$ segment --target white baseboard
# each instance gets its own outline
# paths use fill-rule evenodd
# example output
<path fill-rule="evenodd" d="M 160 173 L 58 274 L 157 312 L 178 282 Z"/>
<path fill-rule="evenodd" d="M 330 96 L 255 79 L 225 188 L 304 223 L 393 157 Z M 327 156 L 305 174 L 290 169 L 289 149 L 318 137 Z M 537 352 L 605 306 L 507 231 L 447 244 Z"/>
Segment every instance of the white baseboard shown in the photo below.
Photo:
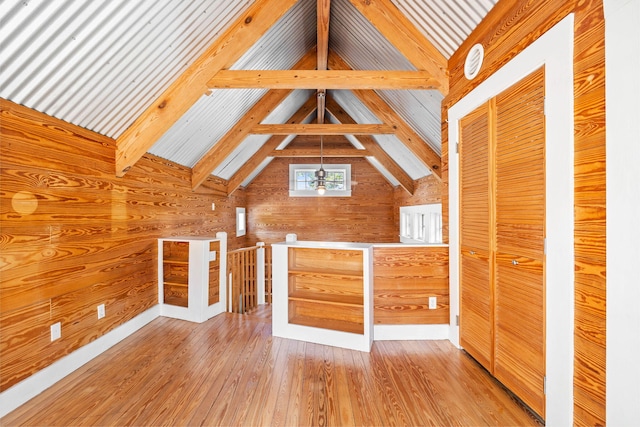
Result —
<path fill-rule="evenodd" d="M 374 341 L 393 340 L 449 340 L 449 324 L 438 324 L 436 325 L 374 325 Z"/>
<path fill-rule="evenodd" d="M 160 315 L 160 310 L 158 304 L 90 343 L 73 352 L 11 387 L 0 394 L 0 417 L 4 416 L 36 396 L 108 349 L 123 340 L 149 323 Z"/>

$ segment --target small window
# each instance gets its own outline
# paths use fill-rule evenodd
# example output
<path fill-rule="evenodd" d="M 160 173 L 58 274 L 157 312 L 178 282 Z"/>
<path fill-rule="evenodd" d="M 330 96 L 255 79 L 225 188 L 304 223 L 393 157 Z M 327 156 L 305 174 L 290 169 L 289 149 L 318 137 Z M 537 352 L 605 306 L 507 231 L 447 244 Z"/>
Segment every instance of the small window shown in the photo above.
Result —
<path fill-rule="evenodd" d="M 237 237 L 246 235 L 246 208 L 238 208 L 240 207 L 236 208 L 236 235 Z"/>
<path fill-rule="evenodd" d="M 290 167 L 290 197 L 347 197 L 351 196 L 351 165 L 345 164 L 326 164 L 322 166 L 326 173 L 325 183 L 326 191 L 324 195 L 319 195 L 317 191 L 316 171 L 320 168 L 320 164 L 292 164 Z"/>
<path fill-rule="evenodd" d="M 427 204 L 429 205 L 408 206 L 400 207 L 400 241 L 404 243 L 442 243 L 442 227 L 441 204 Z"/>

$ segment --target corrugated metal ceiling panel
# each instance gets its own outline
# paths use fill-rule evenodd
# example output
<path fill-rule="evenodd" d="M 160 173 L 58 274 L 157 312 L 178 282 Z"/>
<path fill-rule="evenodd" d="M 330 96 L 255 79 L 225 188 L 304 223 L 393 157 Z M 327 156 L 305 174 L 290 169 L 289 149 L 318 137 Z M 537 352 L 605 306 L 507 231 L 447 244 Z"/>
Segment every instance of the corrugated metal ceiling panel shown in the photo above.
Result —
<path fill-rule="evenodd" d="M 0 39 L 1 61 L 0 96 L 66 121 L 111 137 L 117 138 L 168 86 L 179 75 L 212 43 L 215 38 L 251 4 L 251 0 L 203 0 L 186 2 L 170 0 L 55 1 L 45 0 L 23 0 L 0 2 L 3 30 Z"/>
<path fill-rule="evenodd" d="M 441 154 L 441 103 L 444 96 L 438 91 L 414 90 L 395 91 L 391 90 L 382 90 L 378 92 L 382 99 L 402 117 L 422 138 L 436 153 Z"/>
<path fill-rule="evenodd" d="M 332 0 L 331 5 L 330 38 L 329 44 L 330 48 L 343 58 L 353 69 L 372 70 L 415 70 L 412 64 L 374 27 L 348 0 Z"/>
<path fill-rule="evenodd" d="M 213 174 L 224 179 L 230 179 L 241 166 L 255 154 L 266 141 L 270 139 L 270 135 L 249 135 L 225 160 L 220 166 L 213 171 Z M 296 90 L 271 113 L 263 122 L 267 124 L 276 124 L 286 122 L 308 99 L 313 93 L 307 90 Z"/>
<path fill-rule="evenodd" d="M 411 152 L 398 138 L 393 135 L 374 135 L 373 137 L 393 160 L 413 179 L 417 179 L 428 175 L 432 172 L 416 158 Z M 343 90 L 338 90 L 334 91 L 330 91 L 330 95 L 334 97 L 336 101 L 357 123 L 380 123 L 376 116 L 361 103 L 351 91 Z"/>
<path fill-rule="evenodd" d="M 499 0 L 391 0 L 423 34 L 446 58 L 450 57 L 497 2 Z"/>
<path fill-rule="evenodd" d="M 157 156 L 169 159 L 183 165 L 191 167 L 223 137 L 260 99 L 267 90 L 225 89 L 213 90 L 210 96 L 204 96 L 163 135 L 149 151 Z M 244 69 L 289 69 L 315 45 L 316 32 L 315 27 L 315 2 L 311 0 L 302 0 L 289 11 L 250 49 L 237 61 L 233 68 Z M 239 158 L 237 151 L 222 163 L 217 172 L 229 177 L 241 166 L 240 159 L 250 157 L 249 152 Z M 283 121 L 295 113 L 299 107 L 296 103 L 286 101 L 276 110 L 284 117 Z M 265 142 L 268 138 L 250 138 L 251 148 L 257 150 L 256 141 Z"/>
<path fill-rule="evenodd" d="M 168 159 L 185 166 L 193 167 L 202 156 L 235 125 L 238 120 L 245 115 L 266 92 L 266 90 L 260 89 L 243 90 L 221 89 L 213 91 L 211 95 L 202 97 L 150 148 L 149 152 L 160 157 Z"/>
<path fill-rule="evenodd" d="M 347 0 L 333 0 L 330 33 L 330 47 L 348 63 L 352 68 L 365 70 L 378 69 L 395 69 L 412 70 L 416 68 Z M 424 140 L 428 144 L 439 154 L 441 150 L 441 117 L 440 104 L 443 97 L 438 91 L 417 90 L 407 91 L 379 90 L 379 94 Z M 415 169 L 412 175 L 416 173 Z"/>
<path fill-rule="evenodd" d="M 117 138 L 254 0 L 196 0 L 185 2 L 170 0 L 112 0 L 108 1 L 76 0 L 6 0 L 0 2 L 0 96 L 66 121 L 111 137 Z M 187 166 L 193 166 L 262 96 L 264 90 L 216 90 L 209 96 L 204 96 L 149 150 L 154 154 Z M 395 69 L 410 70 L 414 68 L 348 0 L 332 0 L 330 47 L 355 69 Z M 391 0 L 445 56 L 449 57 L 498 0 Z M 234 65 L 233 69 L 288 69 L 316 43 L 316 0 L 301 0 Z M 385 101 L 401 115 L 436 152 L 440 153 L 440 104 L 443 97 L 436 91 L 378 91 Z M 388 152 L 414 179 L 429 173 L 394 136 L 376 137 Z M 231 176 L 265 136 L 250 138 L 215 171 L 225 177 Z M 344 95 L 341 104 L 360 123 L 379 122 L 355 97 Z M 286 101 L 280 109 L 284 121 L 297 110 L 296 102 Z"/>

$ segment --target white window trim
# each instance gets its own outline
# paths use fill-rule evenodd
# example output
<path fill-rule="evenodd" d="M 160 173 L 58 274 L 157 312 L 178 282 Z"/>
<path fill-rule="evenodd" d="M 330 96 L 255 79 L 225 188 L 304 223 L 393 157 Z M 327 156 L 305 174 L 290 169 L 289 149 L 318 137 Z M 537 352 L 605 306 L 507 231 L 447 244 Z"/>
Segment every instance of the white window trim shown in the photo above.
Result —
<path fill-rule="evenodd" d="M 459 154 L 454 151 L 459 134 L 459 121 L 475 108 L 514 84 L 544 64 L 545 68 L 546 152 L 546 234 L 547 238 L 545 271 L 546 367 L 546 407 L 545 412 L 547 425 L 571 425 L 573 421 L 574 313 L 574 104 L 573 81 L 574 15 L 570 14 L 480 84 L 448 110 L 449 166 L 449 201 L 450 333 L 449 338 L 452 343 L 459 347 L 459 328 L 454 319 L 459 313 L 459 267 L 460 263 L 459 186 Z"/>
<path fill-rule="evenodd" d="M 406 206 L 400 207 L 400 239 L 401 243 L 429 243 L 438 244 L 442 243 L 442 204 L 424 204 L 426 205 Z"/>
<path fill-rule="evenodd" d="M 311 169 L 316 170 L 320 169 L 320 164 L 289 164 L 289 197 L 351 197 L 351 164 L 323 164 L 324 171 L 337 170 L 345 170 L 345 190 L 327 190 L 324 195 L 320 195 L 316 190 L 295 190 L 295 171 L 302 169 L 307 170 Z"/>
<path fill-rule="evenodd" d="M 236 210 L 236 237 L 238 237 L 246 235 L 246 208 L 242 207 L 237 207 Z"/>

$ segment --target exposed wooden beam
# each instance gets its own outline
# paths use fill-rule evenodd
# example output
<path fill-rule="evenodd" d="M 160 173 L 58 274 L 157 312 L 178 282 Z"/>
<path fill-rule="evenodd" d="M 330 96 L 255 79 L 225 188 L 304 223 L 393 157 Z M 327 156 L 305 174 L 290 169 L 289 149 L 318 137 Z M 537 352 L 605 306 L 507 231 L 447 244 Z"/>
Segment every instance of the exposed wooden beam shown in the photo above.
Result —
<path fill-rule="evenodd" d="M 316 94 L 317 100 L 317 123 L 320 124 L 324 124 L 325 116 L 326 105 L 325 104 L 326 93 L 326 89 L 318 89 Z"/>
<path fill-rule="evenodd" d="M 400 184 L 409 194 L 414 194 L 414 181 L 382 148 L 371 136 L 364 135 L 355 137 L 367 150 Z M 341 123 L 347 124 L 351 124 L 355 123 L 351 116 L 331 97 L 327 97 L 327 111 Z"/>
<path fill-rule="evenodd" d="M 328 58 L 329 34 L 330 10 L 331 0 L 317 0 L 317 70 L 327 70 Z M 326 88 L 320 86 L 316 86 L 317 90 L 317 124 L 324 124 L 325 114 L 325 106 Z"/>
<path fill-rule="evenodd" d="M 254 126 L 251 130 L 252 134 L 266 134 L 277 135 L 298 134 L 335 135 L 350 134 L 354 135 L 389 134 L 393 134 L 396 130 L 393 126 L 382 124 L 351 124 L 347 125 L 343 124 L 262 124 Z"/>
<path fill-rule="evenodd" d="M 317 0 L 317 70 L 327 70 L 328 62 L 329 31 L 330 11 L 331 0 Z"/>
<path fill-rule="evenodd" d="M 192 189 L 196 188 L 234 151 L 251 132 L 252 128 L 266 118 L 292 91 L 290 90 L 281 89 L 279 90 L 270 90 L 211 148 L 192 168 Z M 296 69 L 311 68 L 315 66 L 315 50 L 310 50 L 295 66 Z"/>
<path fill-rule="evenodd" d="M 297 135 L 290 143 L 289 145 L 297 145 L 314 144 L 318 142 L 318 138 L 317 135 Z M 327 135 L 323 137 L 324 144 L 344 144 L 349 146 L 353 146 L 352 145 L 348 138 L 344 135 Z M 356 122 L 351 122 L 354 124 Z M 329 100 L 331 97 L 328 97 Z"/>
<path fill-rule="evenodd" d="M 373 90 L 353 90 L 353 92 L 367 108 L 381 120 L 386 123 L 394 123 L 395 133 L 396 137 L 408 147 L 414 154 L 421 161 L 427 166 L 438 179 L 441 179 L 441 158 L 399 115 Z M 335 69 L 349 69 L 349 66 L 335 52 L 330 52 L 329 59 L 330 68 Z"/>
<path fill-rule="evenodd" d="M 371 70 L 331 70 L 221 70 L 208 82 L 209 88 L 259 88 L 282 89 L 312 89 L 320 87 L 327 89 L 393 89 L 404 90 L 408 89 L 421 90 L 438 89 L 439 82 L 425 71 Z"/>
<path fill-rule="evenodd" d="M 447 67 L 447 59 L 425 37 L 390 0 L 349 0 L 353 5 L 419 70 L 427 71 L 439 84 L 438 90 L 446 97 L 449 87 Z"/>
<path fill-rule="evenodd" d="M 358 149 L 352 146 L 350 147 L 327 147 L 326 144 L 323 148 L 323 157 L 327 158 L 346 157 L 350 157 L 354 158 L 370 156 L 371 154 L 368 150 L 364 149 L 365 150 Z M 270 156 L 275 157 L 304 157 L 309 158 L 320 157 L 320 144 L 316 146 L 301 148 L 302 147 L 288 148 L 281 150 L 275 150 L 271 152 Z"/>
<path fill-rule="evenodd" d="M 115 172 L 117 176 L 122 177 L 148 150 L 208 89 L 207 83 L 220 69 L 228 68 L 270 28 L 277 20 L 295 4 L 297 0 L 260 0 L 255 2 L 179 77 L 161 95 L 116 141 Z"/>
<path fill-rule="evenodd" d="M 231 195 L 255 170 L 289 135 L 274 135 L 246 162 L 240 168 L 228 181 L 227 194 Z M 305 103 L 288 121 L 289 124 L 301 123 L 310 117 L 316 108 L 316 97 L 312 95 Z"/>

